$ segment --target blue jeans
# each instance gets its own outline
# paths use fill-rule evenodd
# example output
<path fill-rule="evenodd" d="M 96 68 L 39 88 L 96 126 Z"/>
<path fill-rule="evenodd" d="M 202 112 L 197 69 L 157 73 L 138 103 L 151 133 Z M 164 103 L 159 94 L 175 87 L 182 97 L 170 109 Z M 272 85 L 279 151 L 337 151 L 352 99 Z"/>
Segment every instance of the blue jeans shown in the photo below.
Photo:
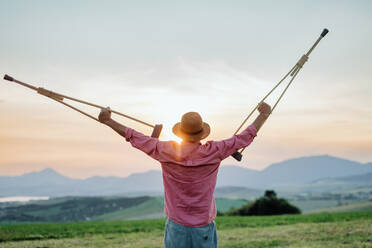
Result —
<path fill-rule="evenodd" d="M 214 221 L 208 225 L 199 227 L 190 227 L 181 225 L 176 223 L 168 218 L 166 224 L 164 238 L 164 242 L 165 248 L 217 248 L 217 237 L 216 226 Z"/>

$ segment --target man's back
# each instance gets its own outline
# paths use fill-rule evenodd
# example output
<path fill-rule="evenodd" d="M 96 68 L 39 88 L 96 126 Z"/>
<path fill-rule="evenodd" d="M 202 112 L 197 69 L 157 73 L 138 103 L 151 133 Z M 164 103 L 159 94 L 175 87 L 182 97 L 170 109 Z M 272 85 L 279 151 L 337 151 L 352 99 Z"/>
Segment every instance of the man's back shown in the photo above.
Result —
<path fill-rule="evenodd" d="M 220 159 L 206 156 L 209 144 L 203 146 L 199 143 L 183 143 L 176 145 L 176 150 L 180 151 L 178 159 L 186 165 L 176 165 L 175 163 L 161 162 L 163 175 L 163 180 L 165 195 L 165 214 L 176 223 L 188 226 L 202 226 L 207 225 L 212 222 L 216 214 L 216 208 L 213 193 L 215 188 L 218 170 L 220 163 Z"/>
<path fill-rule="evenodd" d="M 208 136 L 210 132 L 210 125 L 204 122 L 199 114 L 195 112 L 189 112 L 183 115 L 181 121 L 173 125 L 172 132 L 183 140 L 182 144 L 172 141 L 162 141 L 146 136 L 111 119 L 110 109 L 102 109 L 98 119 L 110 127 L 123 137 L 134 146 L 161 163 L 163 175 L 164 193 L 165 202 L 164 206 L 165 212 L 168 217 L 164 236 L 164 244 L 166 248 L 173 247 L 185 248 L 192 247 L 217 247 L 218 243 L 216 227 L 214 220 L 216 216 L 216 207 L 213 195 L 215 189 L 219 165 L 221 161 L 240 149 L 249 145 L 253 140 L 258 130 L 263 124 L 271 112 L 270 106 L 265 103 L 260 103 L 258 110 L 260 114 L 250 126 L 241 133 L 221 141 L 210 141 L 203 145 L 199 142 Z"/>
<path fill-rule="evenodd" d="M 208 225 L 213 221 L 216 215 L 216 207 L 213 195 L 215 189 L 218 171 L 219 166 L 222 160 L 229 156 L 237 150 L 250 144 L 256 135 L 256 129 L 252 124 L 243 132 L 228 139 L 220 141 L 209 141 L 203 145 L 199 142 L 183 142 L 179 144 L 173 141 L 160 141 L 157 139 L 146 136 L 132 129 L 127 128 L 125 134 L 125 138 L 135 147 L 143 151 L 150 156 L 160 162 L 162 167 L 165 198 L 164 210 L 166 215 L 175 222 L 182 225 L 193 227 Z"/>

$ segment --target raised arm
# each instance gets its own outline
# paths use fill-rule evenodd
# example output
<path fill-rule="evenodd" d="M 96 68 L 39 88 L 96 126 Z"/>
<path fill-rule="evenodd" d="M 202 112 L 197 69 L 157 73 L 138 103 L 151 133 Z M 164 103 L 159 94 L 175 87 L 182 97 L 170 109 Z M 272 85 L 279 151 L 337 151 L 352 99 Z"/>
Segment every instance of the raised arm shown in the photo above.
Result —
<path fill-rule="evenodd" d="M 102 109 L 98 117 L 99 121 L 104 124 L 111 128 L 120 135 L 125 138 L 126 141 L 130 142 L 132 146 L 142 151 L 151 157 L 159 161 L 164 159 L 168 157 L 169 151 L 173 151 L 172 146 L 170 142 L 163 141 L 159 141 L 159 139 L 147 136 L 133 129 L 127 127 L 117 122 L 111 118 L 111 113 L 109 108 L 104 108 L 106 109 Z"/>
<path fill-rule="evenodd" d="M 271 107 L 267 103 L 263 102 L 259 105 L 258 110 L 260 113 L 259 117 L 258 115 L 257 117 L 252 124 L 254 125 L 257 131 L 257 133 L 262 126 L 266 120 L 269 116 L 271 112 Z"/>
<path fill-rule="evenodd" d="M 98 117 L 99 121 L 104 124 L 108 126 L 118 133 L 120 135 L 124 137 L 124 139 L 126 134 L 125 132 L 127 127 L 117 122 L 111 118 L 111 112 L 109 106 L 108 108 L 102 109 Z"/>
<path fill-rule="evenodd" d="M 258 117 L 254 121 L 251 125 L 242 132 L 228 139 L 223 140 L 214 142 L 218 149 L 219 153 L 221 159 L 225 159 L 238 150 L 249 145 L 253 140 L 256 136 L 256 134 L 265 122 L 271 111 L 271 107 L 265 103 L 261 103 L 258 108 L 258 110 L 260 113 Z"/>

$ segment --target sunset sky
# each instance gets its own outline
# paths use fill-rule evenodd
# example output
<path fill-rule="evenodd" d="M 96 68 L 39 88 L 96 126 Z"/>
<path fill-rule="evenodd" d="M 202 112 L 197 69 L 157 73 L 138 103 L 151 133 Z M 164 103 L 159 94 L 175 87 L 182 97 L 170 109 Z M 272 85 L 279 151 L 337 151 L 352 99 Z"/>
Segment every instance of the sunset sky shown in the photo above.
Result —
<path fill-rule="evenodd" d="M 165 127 L 161 139 L 172 139 L 171 128 L 186 111 L 197 111 L 212 128 L 210 138 L 216 140 L 230 137 L 249 112 L 312 45 L 325 27 L 331 30 L 314 51 L 284 98 L 250 147 L 245 151 L 243 161 L 239 163 L 229 157 L 222 165 L 237 165 L 253 169 L 262 169 L 274 162 L 302 156 L 326 154 L 363 162 L 372 162 L 372 45 L 372 1 L 313 0 L 305 1 L 115 1 L 38 1 L 0 0 L 0 75 L 8 74 L 22 81 L 78 98 L 104 105 L 151 123 L 163 123 Z M 1 79 L 0 86 L 0 175 L 17 175 L 46 168 L 52 168 L 63 174 L 77 178 L 93 176 L 127 176 L 132 173 L 160 169 L 158 163 L 133 148 L 109 128 L 23 87 Z M 150 135 L 151 129 L 121 117 L 113 116 L 117 121 Z M 266 102 L 272 105 L 279 91 Z M 88 108 L 91 114 L 98 115 L 98 109 Z"/>

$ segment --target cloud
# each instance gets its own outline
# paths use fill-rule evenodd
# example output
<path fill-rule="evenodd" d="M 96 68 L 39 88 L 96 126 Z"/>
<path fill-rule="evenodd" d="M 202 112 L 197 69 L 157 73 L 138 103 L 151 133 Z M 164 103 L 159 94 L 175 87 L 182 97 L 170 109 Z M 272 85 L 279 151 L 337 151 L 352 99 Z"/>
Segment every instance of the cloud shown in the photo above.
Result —
<path fill-rule="evenodd" d="M 179 57 L 176 61 L 154 67 L 141 77 L 137 77 L 138 80 L 145 85 L 155 81 L 157 86 L 169 87 L 176 91 L 180 91 L 188 89 L 192 92 L 196 92 L 200 90 L 204 90 L 207 88 L 210 90 L 216 89 L 222 90 L 228 86 L 235 85 L 240 86 L 245 83 L 252 83 L 256 85 L 259 84 L 259 80 L 251 76 L 246 71 L 241 71 L 231 66 L 222 60 L 209 60 L 205 61 L 191 60 Z"/>
<path fill-rule="evenodd" d="M 101 84 L 100 88 L 105 85 L 112 86 L 116 89 L 129 89 L 133 90 L 154 89 L 152 88 L 170 90 L 177 93 L 182 93 L 191 94 L 203 92 L 207 88 L 209 91 L 214 90 L 220 90 L 224 91 L 227 88 L 238 87 L 244 85 L 250 85 L 259 86 L 263 81 L 249 74 L 249 72 L 238 69 L 221 60 L 198 60 L 179 57 L 173 60 L 156 64 L 147 64 L 139 66 L 130 66 L 125 69 L 119 68 L 114 69 L 113 72 L 100 74 L 102 72 L 93 73 L 87 82 L 93 91 L 96 87 L 91 86 Z"/>

